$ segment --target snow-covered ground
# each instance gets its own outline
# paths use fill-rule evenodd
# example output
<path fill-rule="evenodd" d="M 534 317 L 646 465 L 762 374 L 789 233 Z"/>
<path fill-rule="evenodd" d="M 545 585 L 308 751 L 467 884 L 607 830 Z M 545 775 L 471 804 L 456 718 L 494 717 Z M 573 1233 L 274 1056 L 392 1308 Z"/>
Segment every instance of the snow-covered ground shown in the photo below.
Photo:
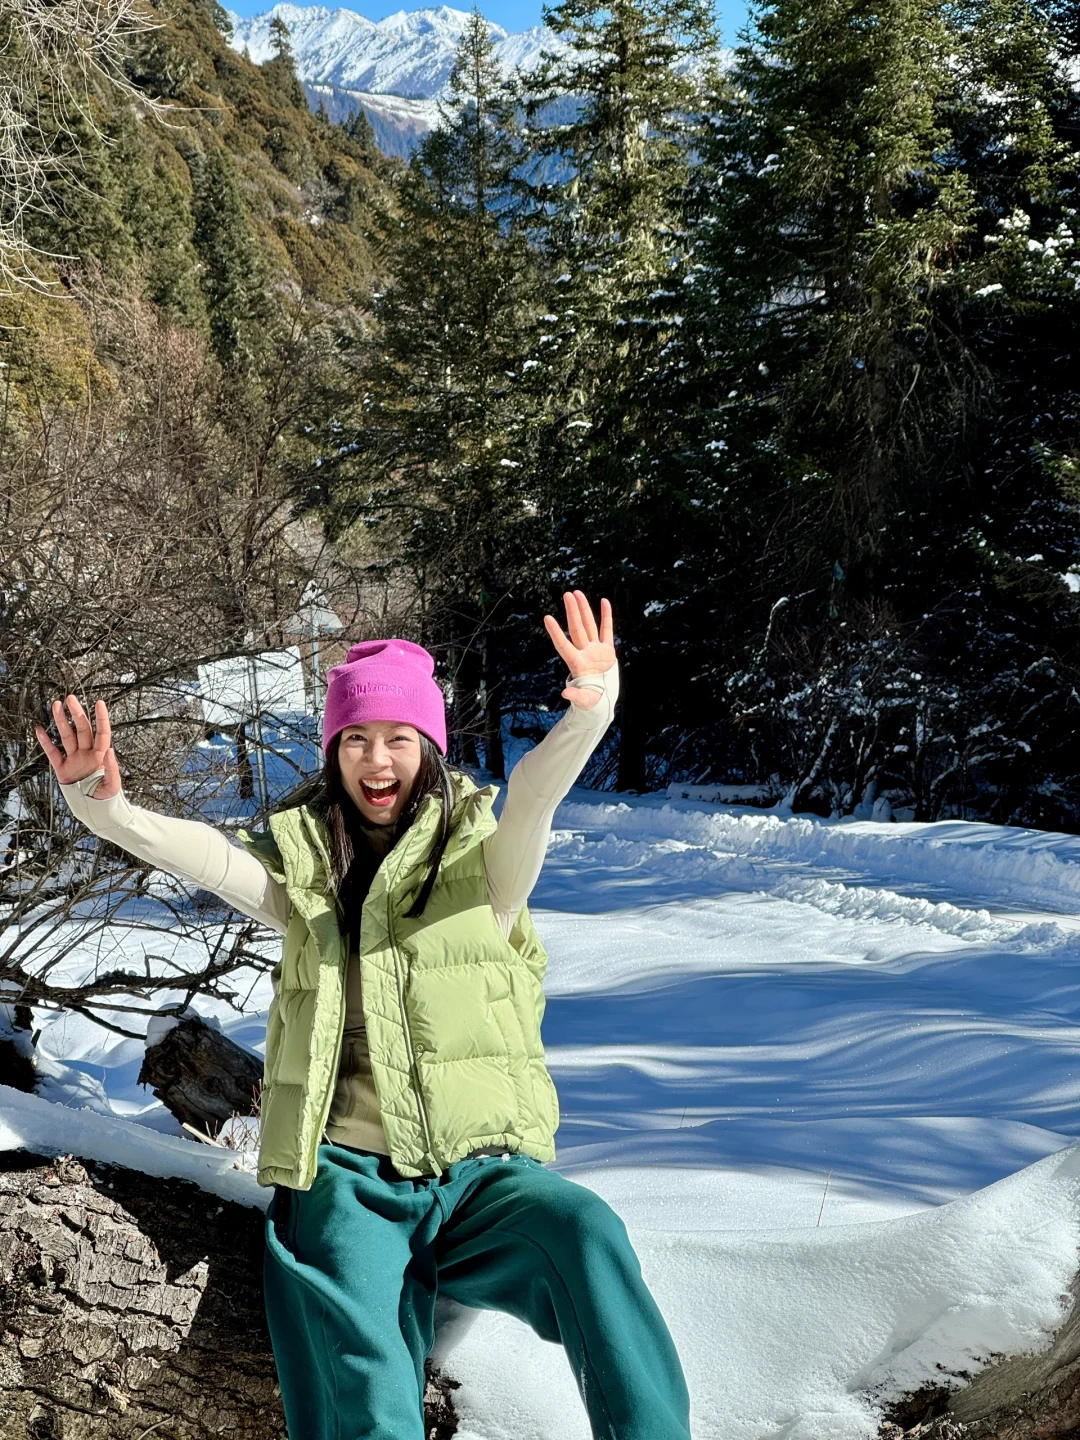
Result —
<path fill-rule="evenodd" d="M 557 1168 L 603 1194 L 621 1212 L 684 1358 L 694 1402 L 694 1440 L 853 1440 L 876 1433 L 878 1400 L 981 1364 L 990 1354 L 1043 1345 L 1060 1321 L 1080 1233 L 1080 1065 L 1080 838 L 970 824 L 838 823 L 658 796 L 623 799 L 577 791 L 561 809 L 532 909 L 551 956 L 544 1042 L 563 1105 Z M 181 1138 L 175 1120 L 134 1083 L 143 1048 L 72 1017 L 40 1017 L 49 1096 L 70 1108 L 0 1090 L 0 1142 L 75 1151 L 193 1177 L 217 1192 L 263 1205 L 270 1197 L 224 1153 Z M 513 1319 L 486 1312 L 443 1332 L 438 1353 L 456 1379 L 463 1440 L 587 1440 L 588 1428 L 562 1348 L 544 1344 Z M 270 981 L 258 980 L 243 1018 L 223 1006 L 200 1006 L 240 1042 L 261 1050 Z"/>

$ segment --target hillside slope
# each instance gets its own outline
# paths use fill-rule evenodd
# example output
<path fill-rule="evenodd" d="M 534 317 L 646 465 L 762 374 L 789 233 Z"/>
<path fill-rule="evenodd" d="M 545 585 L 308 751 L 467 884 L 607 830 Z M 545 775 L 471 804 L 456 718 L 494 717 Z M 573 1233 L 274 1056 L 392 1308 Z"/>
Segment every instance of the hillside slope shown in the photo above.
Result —
<path fill-rule="evenodd" d="M 394 165 L 373 145 L 312 114 L 290 62 L 274 58 L 261 68 L 231 48 L 223 31 L 224 12 L 206 0 L 152 0 L 160 27 L 139 40 L 127 63 L 128 74 L 141 90 L 171 107 L 164 121 L 139 112 L 103 89 L 91 94 L 93 117 L 75 125 L 78 153 L 68 144 L 69 174 L 60 173 L 46 203 L 30 223 L 28 236 L 43 255 L 37 266 L 56 299 L 25 292 L 0 300 L 6 362 L 17 400 L 32 391 L 34 402 L 78 398 L 99 366 L 84 313 L 68 299 L 89 282 L 143 303 L 209 335 L 220 333 L 222 304 L 243 309 L 242 285 L 281 297 L 302 294 L 313 304 L 336 307 L 367 291 L 376 271 L 368 235 L 371 208 L 385 199 Z"/>

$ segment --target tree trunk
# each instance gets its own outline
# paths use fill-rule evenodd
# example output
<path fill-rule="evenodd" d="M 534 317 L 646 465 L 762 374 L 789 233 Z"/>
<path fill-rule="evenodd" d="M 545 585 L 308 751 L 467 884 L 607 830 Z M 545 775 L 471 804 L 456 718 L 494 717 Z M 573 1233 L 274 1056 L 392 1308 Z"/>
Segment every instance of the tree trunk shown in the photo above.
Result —
<path fill-rule="evenodd" d="M 450 652 L 454 697 L 451 721 L 451 754 L 457 763 L 470 767 L 478 767 L 480 762 L 477 744 L 478 716 L 476 661 L 471 650 L 462 650 L 455 646 Z"/>
<path fill-rule="evenodd" d="M 238 785 L 238 799 L 254 799 L 255 793 L 254 774 L 244 724 L 240 724 L 234 729 L 237 757 Z"/>
<path fill-rule="evenodd" d="M 619 791 L 643 792 L 646 787 L 646 748 L 644 728 L 640 720 L 640 707 L 638 703 L 637 661 L 620 666 L 620 711 L 618 761 L 616 786 Z"/>
<path fill-rule="evenodd" d="M 959 1390 L 931 1387 L 909 1396 L 888 1409 L 887 1420 L 879 1432 L 883 1440 L 900 1440 L 900 1436 L 921 1440 L 1058 1440 L 1080 1436 L 1080 1303 L 1080 1276 L 1069 1287 L 1075 1305 L 1050 1347 L 1039 1355 L 1005 1358 L 979 1372 L 970 1384 Z"/>
<path fill-rule="evenodd" d="M 286 1430 L 262 1300 L 263 1212 L 210 1195 L 189 1181 L 150 1177 L 138 1171 L 65 1156 L 55 1160 L 20 1151 L 0 1153 L 0 1438 L 7 1440 L 192 1440 L 286 1440 Z M 425 1398 L 427 1440 L 449 1440 L 456 1432 L 449 1379 L 431 1374 Z"/>
<path fill-rule="evenodd" d="M 499 679 L 495 674 L 490 638 L 486 638 L 483 647 L 483 669 L 485 704 L 485 767 L 494 780 L 505 780 L 505 761 L 502 738 L 502 711 L 499 696 Z"/>

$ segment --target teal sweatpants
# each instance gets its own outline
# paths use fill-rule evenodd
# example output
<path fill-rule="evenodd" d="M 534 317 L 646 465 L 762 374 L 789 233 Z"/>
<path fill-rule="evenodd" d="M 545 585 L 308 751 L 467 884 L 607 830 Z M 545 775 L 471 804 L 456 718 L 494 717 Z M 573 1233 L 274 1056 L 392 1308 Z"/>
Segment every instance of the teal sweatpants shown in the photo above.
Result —
<path fill-rule="evenodd" d="M 386 1156 L 326 1142 L 319 1146 L 317 1176 L 308 1192 L 277 1186 L 267 1215 L 264 1278 L 265 1303 L 290 1440 L 423 1440 L 424 1360 L 433 1343 L 437 1291 L 469 1307 L 505 1311 L 527 1322 L 540 1337 L 565 1346 L 596 1440 L 689 1440 L 689 1396 L 674 1343 L 646 1285 L 622 1220 L 599 1196 L 525 1155 L 485 1155 L 457 1162 L 439 1177 L 403 1179 Z"/>

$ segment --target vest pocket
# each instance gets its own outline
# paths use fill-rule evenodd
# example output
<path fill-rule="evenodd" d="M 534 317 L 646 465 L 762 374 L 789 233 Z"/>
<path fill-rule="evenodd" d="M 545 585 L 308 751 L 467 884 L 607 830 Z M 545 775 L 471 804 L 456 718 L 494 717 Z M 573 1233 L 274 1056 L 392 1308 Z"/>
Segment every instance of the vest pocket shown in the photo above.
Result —
<path fill-rule="evenodd" d="M 359 1060 L 356 1040 L 349 1038 L 345 1046 L 336 1081 L 328 1123 L 339 1123 L 350 1118 L 355 1110 L 357 1102 L 357 1085 L 353 1082 L 359 1071 Z"/>
<path fill-rule="evenodd" d="M 285 1250 L 294 1253 L 295 1211 L 295 1198 L 293 1190 L 281 1184 L 275 1184 L 269 1217 L 278 1241 Z"/>
<path fill-rule="evenodd" d="M 546 1101 L 550 1124 L 550 1130 L 552 1137 L 559 1127 L 560 1121 L 560 1102 L 557 1089 L 544 1061 L 541 1061 L 538 1073 L 541 1090 Z"/>

